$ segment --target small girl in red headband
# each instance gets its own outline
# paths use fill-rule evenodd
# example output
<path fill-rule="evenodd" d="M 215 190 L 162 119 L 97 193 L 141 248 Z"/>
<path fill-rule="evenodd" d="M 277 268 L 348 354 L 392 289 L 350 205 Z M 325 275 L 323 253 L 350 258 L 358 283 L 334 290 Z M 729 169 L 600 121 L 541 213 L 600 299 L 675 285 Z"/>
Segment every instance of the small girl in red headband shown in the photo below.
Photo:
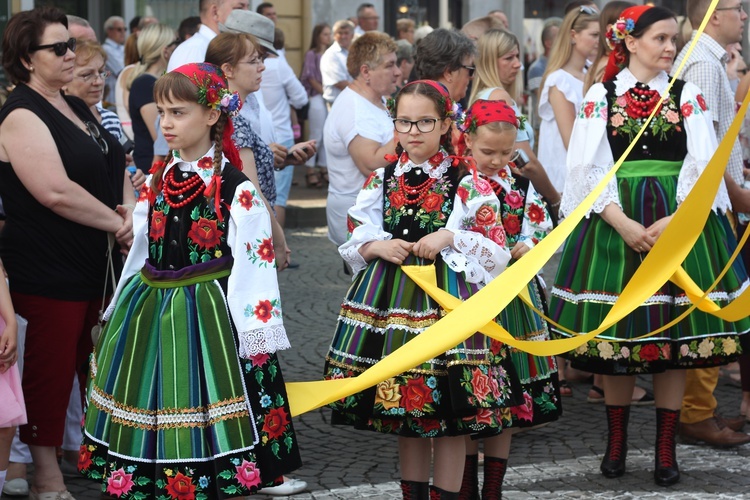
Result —
<path fill-rule="evenodd" d="M 479 192 L 489 189 L 499 207 L 499 215 L 513 262 L 521 258 L 552 229 L 552 222 L 545 204 L 527 179 L 512 176 L 511 166 L 523 168 L 521 158 L 515 147 L 519 122 L 514 110 L 503 101 L 476 100 L 467 113 L 462 127 L 464 131 L 460 141 L 472 152 L 472 173 L 468 178 Z M 529 428 L 556 420 L 561 412 L 558 376 L 554 357 L 534 356 L 511 348 L 510 356 L 521 383 L 523 395 L 522 405 L 511 407 L 509 428 L 499 435 L 484 439 L 484 481 L 481 498 L 501 498 L 503 481 L 509 456 L 512 432 L 518 428 Z M 516 339 L 547 341 L 549 334 L 546 322 L 519 298 L 515 298 L 498 316 L 498 320 Z M 460 499 L 479 498 L 478 471 L 478 441 L 467 438 L 467 451 Z M 540 284 L 534 280 L 527 285 L 529 296 L 538 310 L 544 309 Z M 492 340 L 497 363 L 505 362 L 505 355 L 496 341 Z M 459 191 L 459 196 L 468 204 L 477 191 Z"/>
<path fill-rule="evenodd" d="M 446 89 L 435 81 L 416 81 L 403 87 L 390 107 L 398 140 L 397 154 L 387 168 L 376 170 L 366 182 L 348 216 L 350 238 L 338 249 L 356 275 L 342 306 L 335 335 L 326 358 L 325 377 L 331 379 L 357 376 L 438 321 L 444 311 L 402 271 L 401 264 L 435 263 L 438 287 L 464 300 L 504 269 L 510 259 L 502 226 L 498 226 L 499 205 L 490 188 L 465 201 L 459 193 L 474 188 L 460 183 L 459 159 L 454 156 L 450 140 L 454 107 Z M 401 482 L 404 498 L 440 498 L 457 498 L 461 483 L 466 434 L 495 435 L 503 428 L 503 415 L 517 400 L 518 384 L 510 363 L 503 367 L 492 362 L 491 342 L 485 335 L 475 333 L 451 350 L 365 390 L 331 404 L 334 424 L 399 435 Z M 434 484 L 430 487 L 430 455 L 434 455 Z"/>
<path fill-rule="evenodd" d="M 281 483 L 282 475 L 300 467 L 300 458 L 276 350 L 290 348 L 283 324 L 272 241 L 270 217 L 256 187 L 245 176 L 231 138 L 231 115 L 240 109 L 239 97 L 230 93 L 221 69 L 209 64 L 187 64 L 158 79 L 154 91 L 164 136 L 172 150 L 164 163 L 154 165 L 134 212 L 134 241 L 113 300 L 105 315 L 108 321 L 92 357 L 84 440 L 80 451 L 79 468 L 87 477 L 101 481 L 107 495 L 126 498 L 239 498 Z"/>

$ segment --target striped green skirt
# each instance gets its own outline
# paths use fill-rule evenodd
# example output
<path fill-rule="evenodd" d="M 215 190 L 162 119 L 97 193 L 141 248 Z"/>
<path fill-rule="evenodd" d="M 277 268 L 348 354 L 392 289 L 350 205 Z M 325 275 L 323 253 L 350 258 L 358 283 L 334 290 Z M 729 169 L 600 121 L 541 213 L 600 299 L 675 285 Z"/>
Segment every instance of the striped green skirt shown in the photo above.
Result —
<path fill-rule="evenodd" d="M 476 332 L 460 344 L 439 356 L 366 390 L 328 405 L 334 410 L 332 423 L 408 437 L 436 437 L 469 434 L 495 435 L 510 424 L 510 407 L 522 403 L 520 387 L 506 348 L 501 346 L 496 356 L 492 356 L 490 338 Z M 376 258 L 355 279 L 342 305 L 335 334 L 326 358 L 324 378 L 332 379 L 356 376 L 410 341 L 439 320 L 445 312 L 396 265 Z M 454 273 L 439 257 L 436 262 L 437 286 L 464 300 L 477 292 L 477 287 L 466 282 L 463 273 Z M 422 264 L 421 260 L 411 256 L 404 264 Z"/>
<path fill-rule="evenodd" d="M 750 318 L 732 323 L 697 310 L 671 328 L 657 335 L 643 339 L 635 339 L 654 330 L 682 314 L 691 305 L 683 290 L 668 282 L 643 304 L 616 324 L 601 334 L 602 339 L 593 340 L 566 355 L 576 367 L 602 374 L 630 374 L 659 372 L 673 368 L 709 367 L 728 363 L 741 353 L 740 336 L 750 330 Z M 588 332 L 599 326 L 645 257 L 629 248 L 619 234 L 597 214 L 593 214 L 578 225 L 566 242 L 549 304 L 551 317 L 563 326 L 577 332 Z M 625 214 L 647 227 L 657 220 L 675 212 L 677 180 L 681 164 L 677 162 L 638 162 L 624 162 L 617 176 L 620 200 Z M 710 287 L 736 247 L 736 240 L 725 216 L 711 212 L 701 234 L 682 265 L 691 278 L 704 290 Z M 709 297 L 720 306 L 725 306 L 740 294 L 749 284 L 743 262 L 738 258 Z M 553 327 L 553 337 L 567 337 L 567 333 Z"/>
<path fill-rule="evenodd" d="M 128 499 L 189 498 L 217 499 L 248 495 L 263 487 L 278 484 L 282 475 L 301 466 L 279 363 L 275 354 L 261 354 L 249 359 L 239 359 L 234 330 L 219 280 L 229 275 L 231 259 L 226 257 L 177 271 L 157 271 L 148 264 L 123 289 L 114 312 L 102 334 L 91 361 L 83 444 L 79 456 L 79 470 L 88 477 L 101 482 L 104 494 Z"/>
<path fill-rule="evenodd" d="M 511 408 L 512 427 L 531 427 L 557 420 L 562 413 L 557 366 L 553 356 L 535 356 L 510 347 L 510 357 L 519 378 L 523 394 L 523 404 Z M 550 338 L 547 322 L 517 296 L 501 312 L 497 320 L 514 338 L 527 341 L 544 341 Z M 540 294 L 538 282 L 536 278 L 526 285 L 532 302 L 537 311 L 545 311 L 546 307 Z M 492 340 L 492 353 L 499 352 L 499 341 Z"/>

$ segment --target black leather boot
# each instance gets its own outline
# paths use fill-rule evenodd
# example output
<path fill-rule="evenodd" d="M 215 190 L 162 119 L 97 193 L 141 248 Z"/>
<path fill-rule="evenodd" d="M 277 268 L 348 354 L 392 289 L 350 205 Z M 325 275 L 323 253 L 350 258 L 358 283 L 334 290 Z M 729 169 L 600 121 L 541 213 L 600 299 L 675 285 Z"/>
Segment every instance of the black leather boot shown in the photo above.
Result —
<path fill-rule="evenodd" d="M 478 465 L 478 455 L 466 455 L 461 488 L 459 494 L 459 500 L 479 500 Z"/>
<path fill-rule="evenodd" d="M 482 490 L 482 500 L 498 500 L 502 498 L 502 487 L 507 467 L 507 459 L 485 456 L 484 471 L 484 482 Z"/>
<path fill-rule="evenodd" d="M 606 411 L 609 431 L 608 434 L 608 442 L 604 457 L 601 464 L 600 469 L 604 476 L 610 478 L 614 478 L 622 476 L 625 472 L 626 466 L 627 444 L 627 428 L 630 410 L 630 406 L 620 406 L 606 405 Z"/>
<path fill-rule="evenodd" d="M 680 410 L 673 410 L 657 408 L 656 413 L 657 418 L 655 460 L 655 465 L 654 478 L 657 485 L 664 486 L 669 486 L 678 482 L 680 478 L 680 473 L 676 458 L 675 441 L 676 434 L 679 421 Z"/>
<path fill-rule="evenodd" d="M 459 492 L 449 492 L 435 486 L 429 486 L 429 500 L 459 500 Z"/>
<path fill-rule="evenodd" d="M 401 486 L 403 500 L 429 500 L 430 496 L 429 491 L 429 482 L 419 482 L 415 481 L 401 480 L 400 484 Z"/>

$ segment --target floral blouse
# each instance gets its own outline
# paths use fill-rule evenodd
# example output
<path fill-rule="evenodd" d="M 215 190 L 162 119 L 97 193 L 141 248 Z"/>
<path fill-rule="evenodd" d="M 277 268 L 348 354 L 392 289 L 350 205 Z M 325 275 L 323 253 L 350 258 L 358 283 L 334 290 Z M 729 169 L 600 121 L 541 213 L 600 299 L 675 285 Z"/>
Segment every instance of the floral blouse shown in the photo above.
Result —
<path fill-rule="evenodd" d="M 668 75 L 663 72 L 646 84 L 639 84 L 634 75 L 626 68 L 618 74 L 614 84 L 613 102 L 608 102 L 608 93 L 604 83 L 595 84 L 586 94 L 577 116 L 570 139 L 567 160 L 567 176 L 560 209 L 561 214 L 568 215 L 575 209 L 611 169 L 618 158 L 614 157 L 608 134 L 613 133 L 634 137 L 644 120 L 630 113 L 623 97 L 629 90 L 636 87 L 654 89 L 664 96 L 669 80 Z M 676 198 L 678 203 L 682 202 L 695 184 L 717 147 L 717 140 L 710 112 L 698 88 L 689 82 L 685 82 L 679 97 L 668 96 L 646 132 L 652 137 L 648 141 L 658 141 L 658 148 L 652 148 L 652 159 L 664 159 L 677 145 L 676 133 L 686 136 L 686 154 L 678 178 Z M 590 216 L 591 212 L 600 213 L 610 202 L 621 206 L 616 178 L 612 178 L 586 216 Z M 723 181 L 713 203 L 713 210 L 724 212 L 732 207 Z"/>
<path fill-rule="evenodd" d="M 478 191 L 471 181 L 462 181 L 455 192 L 468 192 L 464 199 L 455 194 L 449 204 L 444 198 L 446 186 L 441 182 L 452 165 L 452 159 L 441 152 L 439 160 L 434 156 L 421 164 L 414 164 L 404 153 L 393 168 L 393 178 L 396 182 L 386 183 L 386 169 L 381 168 L 371 174 L 358 196 L 355 204 L 348 212 L 349 240 L 339 247 L 340 254 L 352 266 L 354 276 L 367 265 L 359 250 L 364 244 L 374 241 L 383 241 L 396 237 L 401 238 L 408 235 L 393 234 L 384 228 L 390 224 L 384 220 L 384 212 L 391 212 L 386 217 L 413 217 L 422 220 L 434 230 L 447 229 L 454 233 L 453 246 L 448 246 L 441 251 L 442 260 L 455 272 L 465 272 L 467 281 L 474 283 L 487 283 L 505 269 L 510 259 L 510 254 L 505 245 L 506 237 L 498 218 L 500 209 L 497 199 L 486 181 L 482 185 L 482 189 Z M 436 180 L 432 191 L 427 194 L 415 210 L 399 202 L 402 195 L 398 188 L 398 178 L 408 174 L 414 170 L 421 170 Z M 451 204 L 453 209 L 448 212 L 445 208 Z"/>
<path fill-rule="evenodd" d="M 506 166 L 493 176 L 489 180 L 500 202 L 502 224 L 507 237 L 507 247 L 512 248 L 518 243 L 523 243 L 531 249 L 553 229 L 552 221 L 545 204 L 541 197 L 530 182 L 526 193 L 519 187 L 509 167 Z"/>
<path fill-rule="evenodd" d="M 247 148 L 251 149 L 254 155 L 257 173 L 261 191 L 271 206 L 275 206 L 276 196 L 276 190 L 274 172 L 274 155 L 270 148 L 252 128 L 249 121 L 240 114 L 232 118 L 234 127 L 232 138 L 238 149 Z"/>
<path fill-rule="evenodd" d="M 228 310 L 237 330 L 240 356 L 247 359 L 255 355 L 290 348 L 283 323 L 275 260 L 272 243 L 270 216 L 254 185 L 246 178 L 235 187 L 231 200 L 223 200 L 228 206 L 228 214 L 219 230 L 212 204 L 204 201 L 187 214 L 179 212 L 184 208 L 173 208 L 174 214 L 165 214 L 158 209 L 167 206 L 163 201 L 163 193 L 157 193 L 153 211 L 149 201 L 149 188 L 152 178 L 148 176 L 133 213 L 133 226 L 134 240 L 114 296 L 105 314 L 105 319 L 109 318 L 126 283 L 144 266 L 154 242 L 160 242 L 161 220 L 166 216 L 187 216 L 193 219 L 190 230 L 183 237 L 181 244 L 196 247 L 196 262 L 222 257 L 206 248 L 209 243 L 195 235 L 215 229 L 217 246 L 220 240 L 225 241 L 232 254 L 233 262 L 226 290 Z M 164 177 L 173 168 L 185 173 L 198 173 L 207 186 L 211 181 L 214 150 L 213 146 L 201 159 L 191 162 L 181 160 L 177 151 L 164 171 Z M 158 253 L 155 268 L 163 267 Z M 226 168 L 229 162 L 224 158 L 222 168 Z"/>

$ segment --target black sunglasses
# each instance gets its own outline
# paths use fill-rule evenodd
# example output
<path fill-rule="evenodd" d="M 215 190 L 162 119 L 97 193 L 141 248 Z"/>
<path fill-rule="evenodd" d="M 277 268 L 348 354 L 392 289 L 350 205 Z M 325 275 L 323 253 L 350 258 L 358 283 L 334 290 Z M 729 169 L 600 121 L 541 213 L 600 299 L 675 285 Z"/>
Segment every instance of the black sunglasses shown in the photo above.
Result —
<path fill-rule="evenodd" d="M 462 65 L 463 68 L 467 69 L 467 70 L 471 79 L 474 75 L 476 68 L 475 66 Z"/>
<path fill-rule="evenodd" d="M 74 53 L 76 49 L 76 38 L 70 38 L 65 42 L 59 42 L 51 44 L 42 45 L 34 46 L 30 48 L 32 52 L 37 51 L 43 49 L 53 49 L 55 55 L 61 57 L 65 55 L 69 49 Z"/>
<path fill-rule="evenodd" d="M 90 133 L 91 137 L 95 140 L 102 152 L 106 156 L 109 151 L 108 143 L 105 141 L 96 125 L 90 121 L 86 121 L 85 124 Z"/>

